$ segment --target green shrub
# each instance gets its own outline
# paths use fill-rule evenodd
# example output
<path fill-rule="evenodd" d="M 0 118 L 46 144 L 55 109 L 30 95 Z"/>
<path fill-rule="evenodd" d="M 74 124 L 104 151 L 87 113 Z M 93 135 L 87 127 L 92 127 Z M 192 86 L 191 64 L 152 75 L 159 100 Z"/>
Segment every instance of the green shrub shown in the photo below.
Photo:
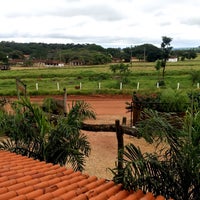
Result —
<path fill-rule="evenodd" d="M 147 142 L 155 144 L 155 151 L 150 153 L 148 152 L 143 153 L 139 147 L 137 147 L 133 144 L 126 145 L 123 151 L 123 169 L 116 168 L 112 170 L 115 182 L 123 184 L 123 187 L 128 190 L 136 190 L 141 189 L 146 192 L 150 191 L 156 195 L 162 194 L 166 199 L 187 200 L 199 200 L 200 182 L 200 126 L 199 122 L 200 118 L 200 114 L 199 109 L 188 111 L 183 122 L 183 128 L 181 129 L 171 125 L 168 117 L 168 113 L 163 113 L 146 109 L 143 114 L 147 116 L 146 119 L 138 123 L 137 129 L 139 133 L 139 136 L 143 137 Z M 178 119 L 179 123 L 183 119 Z"/>
<path fill-rule="evenodd" d="M 89 79 L 88 77 L 89 81 L 99 81 L 106 80 L 110 78 L 110 75 L 109 74 L 101 73 L 94 76 L 90 76 Z"/>
<path fill-rule="evenodd" d="M 57 114 L 61 113 L 59 112 L 60 108 L 58 106 L 58 104 L 57 104 L 55 99 L 51 98 L 45 98 L 43 103 L 42 107 L 45 112 L 56 114 Z"/>
<path fill-rule="evenodd" d="M 162 91 L 160 95 L 160 106 L 159 110 L 161 111 L 168 112 L 182 112 L 186 111 L 189 102 L 189 98 L 187 94 L 177 90 L 178 91 L 171 89 L 166 89 Z"/>

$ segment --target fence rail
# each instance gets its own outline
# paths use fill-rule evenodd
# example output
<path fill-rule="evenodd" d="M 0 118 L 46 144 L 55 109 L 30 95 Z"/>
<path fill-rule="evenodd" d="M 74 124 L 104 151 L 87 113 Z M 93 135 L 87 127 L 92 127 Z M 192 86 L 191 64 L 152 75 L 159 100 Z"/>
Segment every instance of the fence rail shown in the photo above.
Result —
<path fill-rule="evenodd" d="M 81 82 L 78 83 L 74 85 L 68 85 L 68 89 L 82 90 L 87 89 L 85 90 L 92 89 L 99 90 L 108 89 L 108 88 L 109 87 L 103 86 L 103 83 L 99 82 L 94 86 L 89 86 Z M 133 89 L 138 90 L 146 88 L 142 86 L 144 86 L 145 85 L 139 82 L 138 81 L 135 87 L 134 86 L 130 88 L 130 85 L 128 88 L 125 83 L 124 85 L 121 81 L 119 84 L 114 87 L 110 88 L 109 89 L 116 89 L 120 90 L 127 89 Z M 179 82 L 178 82 L 172 87 L 177 90 L 183 89 L 186 89 L 186 86 L 182 84 Z M 42 84 L 38 82 L 36 82 L 35 85 L 35 90 L 37 91 L 45 89 L 43 85 L 42 87 Z M 57 81 L 54 87 L 54 90 L 60 91 L 60 83 L 58 82 Z M 159 86 L 159 83 L 156 83 L 154 87 L 156 89 L 158 89 L 162 86 Z M 198 89 L 200 88 L 200 83 L 197 83 L 195 87 Z M 53 88 L 53 86 L 50 87 Z"/>
<path fill-rule="evenodd" d="M 121 125 L 119 120 L 115 120 L 115 124 L 90 124 L 82 123 L 81 130 L 96 132 L 115 132 L 116 134 L 117 141 L 118 155 L 118 165 L 117 163 L 118 174 L 120 173 L 123 168 L 123 156 L 124 144 L 124 140 L 123 135 L 126 134 L 134 137 L 138 137 L 138 130 L 135 128 L 131 128 L 133 127 L 126 126 L 126 118 L 124 117 L 122 121 L 122 123 Z"/>

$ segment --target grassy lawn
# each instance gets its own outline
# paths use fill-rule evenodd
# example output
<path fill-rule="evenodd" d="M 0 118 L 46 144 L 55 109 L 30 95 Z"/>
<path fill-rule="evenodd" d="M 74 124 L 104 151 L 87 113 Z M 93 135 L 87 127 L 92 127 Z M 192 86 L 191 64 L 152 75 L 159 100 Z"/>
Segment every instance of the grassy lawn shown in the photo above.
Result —
<path fill-rule="evenodd" d="M 15 78 L 20 78 L 27 86 L 28 95 L 57 94 L 63 94 L 63 88 L 67 89 L 68 94 L 89 94 L 104 93 L 121 94 L 125 93 L 132 94 L 132 92 L 138 89 L 141 91 L 154 91 L 159 89 L 156 86 L 159 76 L 158 71 L 154 70 L 155 63 L 133 62 L 135 63 L 130 64 L 130 72 L 127 76 L 127 81 L 121 85 L 122 80 L 119 74 L 113 74 L 110 69 L 110 65 L 92 66 L 71 67 L 67 66 L 63 68 L 24 68 L 12 67 L 12 69 L 8 71 L 0 71 L 0 95 L 17 95 Z M 166 69 L 165 80 L 166 84 L 165 88 L 170 88 L 177 89 L 178 82 L 181 90 L 190 90 L 192 86 L 191 77 L 190 72 L 194 70 L 200 73 L 200 55 L 195 60 L 185 61 L 184 62 L 180 61 L 176 63 L 167 63 Z M 82 86 L 79 90 L 74 88 L 78 86 Z M 161 77 L 161 70 L 160 75 Z"/>

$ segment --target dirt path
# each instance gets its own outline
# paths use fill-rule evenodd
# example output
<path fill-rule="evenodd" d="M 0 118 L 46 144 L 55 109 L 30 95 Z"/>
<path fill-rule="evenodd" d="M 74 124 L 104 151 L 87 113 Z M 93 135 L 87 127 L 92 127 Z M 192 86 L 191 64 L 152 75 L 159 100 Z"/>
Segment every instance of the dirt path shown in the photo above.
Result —
<path fill-rule="evenodd" d="M 108 168 L 114 169 L 117 158 L 117 143 L 116 136 L 114 132 L 93 132 L 83 131 L 83 133 L 87 135 L 88 139 L 91 144 L 91 156 L 87 159 L 84 173 L 86 173 L 90 175 L 94 175 L 100 178 L 100 177 L 110 179 L 112 179 L 112 174 Z M 96 114 L 97 120 L 91 120 L 85 121 L 89 123 L 100 124 L 114 124 L 117 119 L 121 121 L 123 117 L 127 117 L 127 120 L 130 120 L 130 113 L 127 113 L 126 108 L 126 102 L 131 102 L 131 96 L 124 96 L 120 95 L 110 96 L 109 95 L 83 96 L 70 95 L 67 97 L 67 101 L 69 104 L 73 101 L 78 100 L 83 100 L 90 104 Z M 143 151 L 148 152 L 152 151 L 152 146 L 146 143 L 143 139 L 139 139 L 124 135 L 124 140 L 125 144 L 132 143 L 140 147 Z M 31 101 L 41 103 L 45 97 L 31 97 Z M 55 98 L 63 99 L 61 96 L 55 96 Z"/>
<path fill-rule="evenodd" d="M 87 160 L 86 164 L 85 173 L 88 173 L 90 175 L 94 175 L 98 177 L 104 177 L 102 178 L 112 179 L 112 174 L 109 168 L 111 169 L 115 168 L 115 164 L 117 160 L 117 143 L 116 134 L 113 132 L 91 132 L 83 131 L 83 133 L 87 135 L 89 142 L 90 140 L 92 150 L 90 156 Z M 92 107 L 96 113 L 97 119 L 95 120 L 88 120 L 87 123 L 102 124 L 114 124 L 117 119 L 121 122 L 123 117 L 126 117 L 128 122 L 130 119 L 130 115 L 125 108 L 126 106 L 126 102 L 131 102 L 131 96 L 94 96 L 90 97 L 86 96 L 79 97 L 75 96 L 69 96 L 68 99 L 69 101 L 74 100 L 83 100 L 89 103 Z M 153 148 L 152 145 L 146 143 L 143 139 L 139 139 L 124 135 L 124 140 L 125 144 L 134 143 L 135 145 L 140 147 L 143 151 L 148 152 L 152 151 Z"/>

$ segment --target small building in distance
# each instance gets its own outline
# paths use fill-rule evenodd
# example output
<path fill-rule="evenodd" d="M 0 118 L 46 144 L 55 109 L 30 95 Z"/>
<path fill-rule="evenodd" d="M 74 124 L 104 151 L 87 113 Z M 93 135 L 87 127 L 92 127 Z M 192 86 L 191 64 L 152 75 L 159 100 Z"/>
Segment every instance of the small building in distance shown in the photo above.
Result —
<path fill-rule="evenodd" d="M 178 57 L 171 57 L 166 61 L 169 62 L 178 62 Z"/>

